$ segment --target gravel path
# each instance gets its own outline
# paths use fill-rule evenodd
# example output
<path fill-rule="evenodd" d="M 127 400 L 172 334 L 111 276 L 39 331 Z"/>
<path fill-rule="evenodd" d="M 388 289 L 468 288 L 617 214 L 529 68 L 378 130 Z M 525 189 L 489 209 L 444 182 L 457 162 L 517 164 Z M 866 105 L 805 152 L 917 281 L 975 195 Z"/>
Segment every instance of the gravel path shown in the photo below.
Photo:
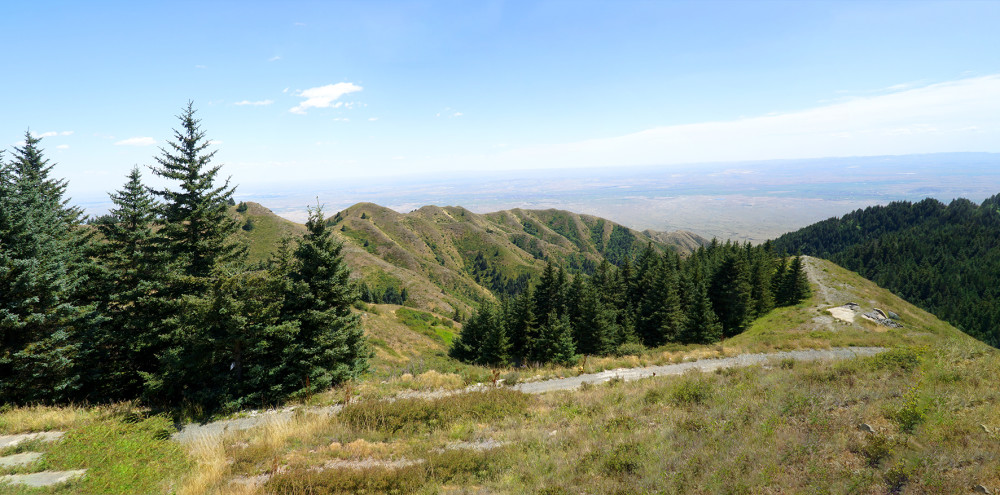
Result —
<path fill-rule="evenodd" d="M 878 347 L 850 347 L 824 350 L 801 350 L 755 354 L 746 354 L 725 358 L 707 359 L 676 364 L 635 368 L 624 368 L 566 378 L 518 384 L 512 388 L 525 393 L 541 393 L 558 390 L 570 390 L 578 388 L 584 383 L 598 383 L 617 378 L 629 381 L 660 375 L 679 375 L 691 370 L 712 371 L 717 369 L 765 364 L 772 361 L 791 359 L 802 361 L 843 359 L 874 355 L 887 349 Z"/>
<path fill-rule="evenodd" d="M 717 369 L 756 365 L 784 359 L 791 359 L 803 361 L 843 359 L 874 355 L 887 349 L 876 347 L 850 347 L 824 350 L 802 350 L 755 354 L 744 354 L 727 358 L 707 359 L 677 364 L 632 368 L 624 368 L 572 377 L 517 384 L 511 388 L 526 393 L 536 394 L 559 390 L 571 390 L 579 388 L 583 383 L 599 383 L 618 378 L 628 381 L 655 376 L 682 374 L 691 370 L 712 371 Z M 219 435 L 229 430 L 244 430 L 273 422 L 282 423 L 290 420 L 295 411 L 292 407 L 280 410 L 256 412 L 246 417 L 201 424 L 189 424 L 173 435 L 173 439 L 183 442 L 190 442 L 202 437 Z M 416 392 L 406 394 L 405 398 L 421 398 L 430 399 L 483 389 L 483 386 L 472 386 L 462 390 L 452 391 Z M 332 406 L 308 408 L 309 413 L 331 415 L 337 413 L 343 406 Z"/>

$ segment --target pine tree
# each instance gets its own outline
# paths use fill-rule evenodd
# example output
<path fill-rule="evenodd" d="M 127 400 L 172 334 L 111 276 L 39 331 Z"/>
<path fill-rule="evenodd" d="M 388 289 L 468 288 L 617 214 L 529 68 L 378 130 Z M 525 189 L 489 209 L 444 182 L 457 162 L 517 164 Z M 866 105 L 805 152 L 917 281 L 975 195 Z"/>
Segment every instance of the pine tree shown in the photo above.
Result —
<path fill-rule="evenodd" d="M 235 186 L 230 187 L 228 177 L 220 187 L 215 185 L 222 165 L 210 165 L 215 152 L 207 152 L 210 143 L 196 118 L 193 103 L 189 102 L 178 118 L 181 122 L 181 130 L 174 130 L 174 138 L 156 159 L 158 165 L 152 169 L 155 175 L 179 182 L 178 190 L 166 188 L 154 191 L 163 201 L 163 226 L 159 232 L 164 249 L 180 263 L 181 274 L 189 278 L 188 282 L 205 286 L 216 266 L 242 260 L 247 250 L 246 245 L 235 242 L 232 235 L 239 231 L 240 223 L 227 213 Z"/>
<path fill-rule="evenodd" d="M 309 391 L 318 391 L 356 376 L 367 369 L 370 353 L 358 316 L 350 310 L 357 296 L 349 279 L 349 271 L 342 257 L 342 244 L 335 241 L 323 218 L 322 208 L 309 209 L 309 218 L 306 224 L 307 232 L 300 240 L 293 254 L 293 267 L 288 276 L 289 284 L 285 299 L 283 313 L 287 319 L 298 321 L 299 331 L 286 371 Z"/>
<path fill-rule="evenodd" d="M 684 334 L 682 341 L 686 343 L 709 344 L 721 340 L 723 336 L 722 326 L 713 310 L 706 281 L 700 267 L 695 267 L 691 276 L 690 281 L 687 285 L 686 302 L 687 311 Z"/>
<path fill-rule="evenodd" d="M 533 293 L 530 287 L 520 294 L 505 301 L 503 313 L 506 321 L 507 334 L 510 344 L 510 351 L 511 361 L 516 364 L 522 364 L 530 358 L 530 350 L 531 344 L 537 337 L 537 324 L 533 307 Z"/>
<path fill-rule="evenodd" d="M 752 320 L 752 303 L 750 281 L 747 264 L 742 255 L 737 252 L 730 251 L 724 259 L 713 279 L 710 289 L 710 297 L 712 301 L 714 310 L 722 325 L 724 337 L 729 337 L 740 333 L 746 329 Z"/>
<path fill-rule="evenodd" d="M 82 216 L 78 208 L 68 206 L 68 199 L 63 199 L 67 182 L 49 177 L 53 168 L 38 145 L 41 140 L 26 132 L 23 146 L 15 148 L 12 162 L 0 165 L 0 259 L 0 323 L 0 396 L 5 401 L 17 403 L 65 401 L 76 396 L 79 385 L 78 348 L 81 329 L 89 325 L 92 312 L 80 304 L 80 294 L 86 267 L 84 252 L 89 239 L 80 227 Z"/>
<path fill-rule="evenodd" d="M 795 256 L 792 260 L 786 276 L 787 294 L 787 304 L 792 305 L 796 304 L 808 298 L 811 292 L 807 275 L 802 261 L 801 256 Z"/>
<path fill-rule="evenodd" d="M 572 336 L 572 329 L 567 315 L 559 316 L 553 311 L 548 314 L 545 324 L 540 327 L 538 337 L 532 344 L 532 359 L 539 363 L 552 362 L 565 365 L 569 365 L 575 363 L 575 348 Z"/>
<path fill-rule="evenodd" d="M 169 262 L 158 248 L 153 228 L 158 205 L 143 184 L 139 168 L 134 166 L 123 189 L 109 195 L 115 206 L 96 226 L 104 241 L 94 248 L 99 268 L 91 278 L 91 290 L 98 304 L 98 311 L 105 319 L 86 344 L 88 388 L 93 398 L 101 400 L 126 400 L 140 396 L 142 383 L 140 372 L 155 373 L 156 355 L 160 353 L 160 315 L 155 294 L 165 285 Z"/>
<path fill-rule="evenodd" d="M 480 364 L 491 366 L 506 366 L 510 361 L 510 346 L 502 315 L 492 303 L 488 303 L 481 308 L 480 315 L 483 321 L 483 326 L 478 354 L 475 361 Z"/>

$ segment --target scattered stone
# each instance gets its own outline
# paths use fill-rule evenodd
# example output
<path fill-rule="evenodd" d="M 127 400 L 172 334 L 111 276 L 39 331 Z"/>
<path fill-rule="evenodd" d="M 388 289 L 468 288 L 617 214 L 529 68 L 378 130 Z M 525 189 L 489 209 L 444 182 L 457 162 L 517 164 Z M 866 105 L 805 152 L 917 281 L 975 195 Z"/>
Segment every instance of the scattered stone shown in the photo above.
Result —
<path fill-rule="evenodd" d="M 861 316 L 872 321 L 879 325 L 884 326 L 891 328 L 902 328 L 903 325 L 895 321 L 890 319 L 883 314 L 880 310 L 876 310 L 868 313 L 863 313 Z"/>
<path fill-rule="evenodd" d="M 470 441 L 461 441 L 449 443 L 443 450 L 465 450 L 482 451 L 489 450 L 501 447 L 505 445 L 505 442 L 501 442 L 493 439 L 484 439 L 486 440 Z"/>
<path fill-rule="evenodd" d="M 835 318 L 842 321 L 849 323 L 853 323 L 855 318 L 856 310 L 853 308 L 846 305 L 844 306 L 829 308 L 827 311 Z"/>
<path fill-rule="evenodd" d="M 85 468 L 80 470 L 64 471 L 46 471 L 29 474 L 19 474 L 0 476 L 0 485 L 7 483 L 14 485 L 23 485 L 31 487 L 40 487 L 49 486 L 66 482 L 72 479 L 82 476 L 86 472 Z"/>
<path fill-rule="evenodd" d="M 52 431 L 48 432 L 29 433 L 10 435 L 0 435 L 0 449 L 12 447 L 28 441 L 32 441 L 36 440 L 44 442 L 53 442 L 61 438 L 66 433 L 59 431 Z"/>
<path fill-rule="evenodd" d="M 985 433 L 990 434 L 992 433 L 992 429 L 986 425 L 984 424 L 980 424 L 981 427 Z"/>
<path fill-rule="evenodd" d="M 884 319 L 887 319 L 888 317 L 884 311 L 878 308 L 874 308 L 874 312 L 878 315 Z"/>
<path fill-rule="evenodd" d="M 862 423 L 858 425 L 858 429 L 864 432 L 869 433 L 874 433 L 876 432 L 874 428 L 870 425 L 866 423 Z"/>
<path fill-rule="evenodd" d="M 849 302 L 845 304 L 842 307 L 856 311 L 860 311 L 860 305 L 857 303 L 853 302 Z"/>
<path fill-rule="evenodd" d="M 901 317 L 897 314 L 891 311 L 887 311 L 886 313 L 890 319 L 895 320 L 899 320 L 900 318 Z"/>
<path fill-rule="evenodd" d="M 0 457 L 0 467 L 11 467 L 28 465 L 34 462 L 42 456 L 42 453 L 32 452 L 26 452 L 28 453 L 23 453 Z"/>
<path fill-rule="evenodd" d="M 985 494 L 987 495 L 991 495 L 992 493 L 989 489 L 984 486 L 980 484 L 976 484 L 973 490 L 977 493 Z"/>
<path fill-rule="evenodd" d="M 326 469 L 366 469 L 376 467 L 380 467 L 392 469 L 397 469 L 427 462 L 423 459 L 409 460 L 408 459 L 388 460 L 383 460 L 371 458 L 365 458 L 367 459 L 355 460 L 334 459 L 326 462 L 319 470 Z"/>

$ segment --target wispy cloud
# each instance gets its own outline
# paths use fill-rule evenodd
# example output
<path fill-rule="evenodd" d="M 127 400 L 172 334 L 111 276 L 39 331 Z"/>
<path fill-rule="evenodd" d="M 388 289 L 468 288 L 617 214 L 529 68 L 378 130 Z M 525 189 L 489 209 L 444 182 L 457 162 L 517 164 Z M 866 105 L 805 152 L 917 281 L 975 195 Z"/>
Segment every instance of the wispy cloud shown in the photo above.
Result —
<path fill-rule="evenodd" d="M 368 121 L 373 121 L 373 122 L 378 120 L 378 118 L 376 117 L 372 117 L 368 118 Z"/>
<path fill-rule="evenodd" d="M 299 92 L 295 95 L 306 99 L 298 105 L 290 109 L 290 113 L 305 114 L 307 109 L 312 108 L 336 108 L 342 105 L 344 102 L 336 102 L 339 98 L 347 94 L 362 91 L 363 87 L 347 82 L 340 83 L 307 89 Z"/>
<path fill-rule="evenodd" d="M 234 103 L 234 105 L 241 106 L 265 106 L 270 105 L 274 103 L 274 101 L 269 99 L 264 100 L 255 100 L 257 101 L 244 100 Z"/>
<path fill-rule="evenodd" d="M 69 149 L 70 147 L 70 146 L 66 144 L 62 144 L 55 147 L 58 149 Z"/>
<path fill-rule="evenodd" d="M 282 57 L 277 55 L 272 57 L 267 60 L 269 62 L 274 62 L 280 60 L 281 60 Z"/>
<path fill-rule="evenodd" d="M 1000 74 L 927 85 L 843 101 L 798 111 L 732 120 L 657 127 L 621 136 L 509 150 L 491 158 L 495 165 L 515 163 L 531 166 L 565 167 L 623 165 L 644 165 L 778 159 L 793 159 L 844 156 L 866 156 L 965 151 L 1000 152 Z"/>
<path fill-rule="evenodd" d="M 47 131 L 49 132 L 37 133 L 31 132 L 33 137 L 40 138 L 59 136 L 67 136 L 72 135 L 75 131 L 63 131 L 59 132 L 55 131 Z"/>
<path fill-rule="evenodd" d="M 463 116 L 464 114 L 449 107 L 448 107 L 436 113 L 435 117 L 439 118 L 443 117 L 450 118 L 455 118 Z"/>
<path fill-rule="evenodd" d="M 118 146 L 151 146 L 156 144 L 156 140 L 151 137 L 133 137 L 129 138 L 115 142 L 114 144 Z"/>

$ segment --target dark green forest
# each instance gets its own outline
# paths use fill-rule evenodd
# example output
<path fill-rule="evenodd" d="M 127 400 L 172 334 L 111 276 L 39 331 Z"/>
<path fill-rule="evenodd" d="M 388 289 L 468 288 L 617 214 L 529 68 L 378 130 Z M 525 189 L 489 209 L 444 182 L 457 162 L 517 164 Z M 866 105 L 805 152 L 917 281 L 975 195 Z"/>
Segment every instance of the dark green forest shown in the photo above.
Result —
<path fill-rule="evenodd" d="M 839 218 L 832 218 L 782 236 L 774 241 L 774 248 L 826 258 L 869 279 L 954 325 L 970 335 L 995 347 L 1000 346 L 1000 218 L 1000 195 L 994 195 L 978 205 L 966 199 L 956 199 L 947 205 L 935 199 L 926 199 L 916 203 L 898 202 L 858 210 Z"/>
<path fill-rule="evenodd" d="M 723 244 L 714 241 L 684 259 L 670 251 L 659 253 L 650 246 L 634 260 L 623 258 L 621 267 L 615 267 L 606 260 L 600 264 L 592 276 L 578 274 L 571 279 L 564 268 L 547 265 L 542 275 L 518 295 L 503 299 L 499 304 L 485 303 L 468 319 L 450 351 L 451 356 L 467 362 L 493 366 L 552 362 L 571 365 L 579 355 L 625 354 L 646 347 L 655 347 L 670 343 L 691 344 L 709 344 L 742 332 L 756 319 L 776 307 L 796 304 L 809 296 L 809 286 L 800 257 L 790 259 L 776 255 L 769 244 L 758 246 L 727 242 Z"/>
<path fill-rule="evenodd" d="M 145 186 L 139 166 L 133 169 L 122 188 L 110 195 L 114 205 L 109 214 L 89 222 L 65 195 L 67 183 L 53 177 L 53 164 L 46 159 L 39 139 L 26 132 L 23 143 L 7 157 L 0 155 L 0 325 L 0 402 L 15 404 L 135 400 L 166 409 L 210 412 L 274 404 L 288 398 L 321 390 L 364 372 L 369 354 L 359 320 L 350 310 L 356 296 L 339 244 L 335 242 L 319 208 L 311 209 L 306 234 L 295 241 L 286 240 L 268 262 L 251 266 L 246 259 L 247 246 L 235 234 L 242 226 L 229 212 L 235 187 L 220 175 L 221 166 L 211 164 L 214 153 L 190 103 L 178 117 L 181 123 L 149 169 L 170 184 L 160 190 Z"/>

